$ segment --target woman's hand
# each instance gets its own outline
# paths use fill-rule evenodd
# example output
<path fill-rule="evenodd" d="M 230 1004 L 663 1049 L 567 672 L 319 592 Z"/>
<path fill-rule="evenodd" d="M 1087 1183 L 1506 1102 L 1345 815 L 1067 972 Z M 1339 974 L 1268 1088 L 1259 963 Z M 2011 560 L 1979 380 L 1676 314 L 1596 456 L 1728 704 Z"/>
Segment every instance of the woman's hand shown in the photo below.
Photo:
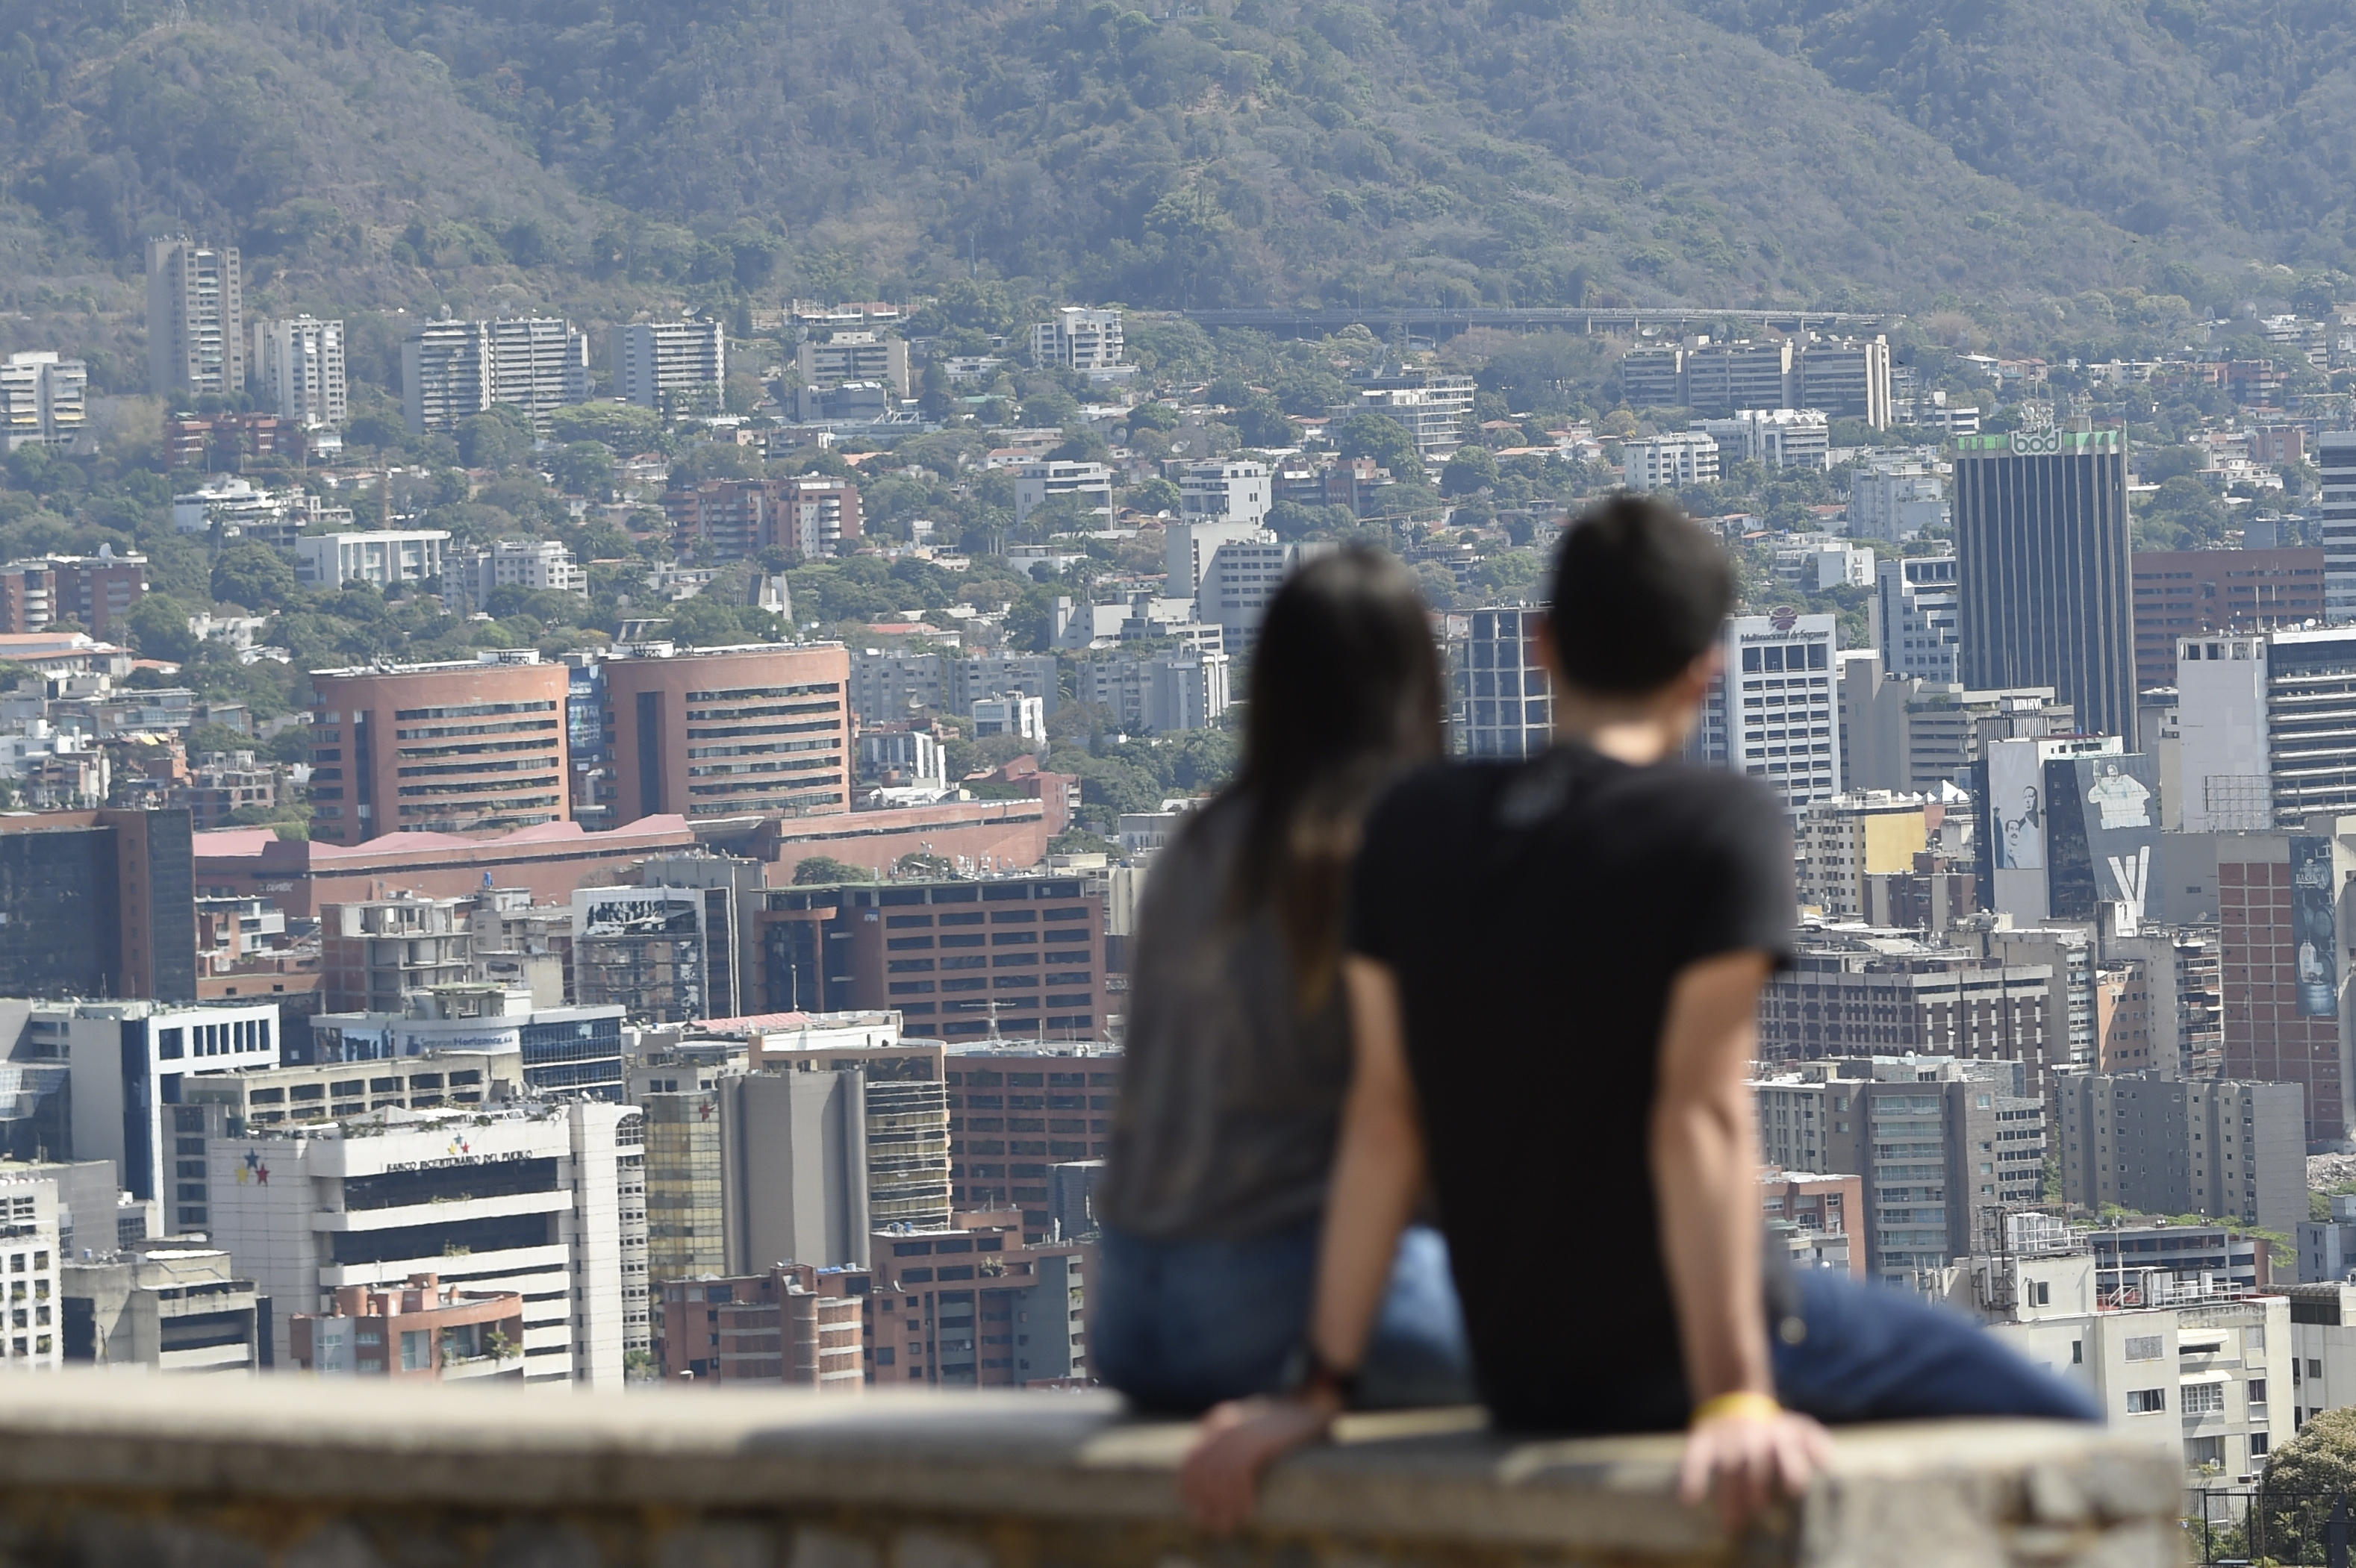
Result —
<path fill-rule="evenodd" d="M 1779 1495 L 1795 1499 L 1804 1493 L 1812 1476 L 1831 1459 L 1830 1436 L 1814 1418 L 1787 1411 L 1768 1410 L 1756 1412 L 1731 1412 L 1697 1422 L 1688 1435 L 1679 1471 L 1679 1499 L 1688 1506 L 1698 1506 L 1715 1494 L 1721 1520 L 1730 1532 L 1738 1531 Z"/>
<path fill-rule="evenodd" d="M 1211 1534 L 1227 1536 L 1248 1521 L 1256 1509 L 1258 1482 L 1267 1466 L 1283 1454 L 1324 1437 L 1341 1406 L 1337 1397 L 1323 1390 L 1296 1397 L 1259 1397 L 1224 1403 L 1205 1414 L 1179 1474 L 1179 1491 L 1196 1527 Z"/>

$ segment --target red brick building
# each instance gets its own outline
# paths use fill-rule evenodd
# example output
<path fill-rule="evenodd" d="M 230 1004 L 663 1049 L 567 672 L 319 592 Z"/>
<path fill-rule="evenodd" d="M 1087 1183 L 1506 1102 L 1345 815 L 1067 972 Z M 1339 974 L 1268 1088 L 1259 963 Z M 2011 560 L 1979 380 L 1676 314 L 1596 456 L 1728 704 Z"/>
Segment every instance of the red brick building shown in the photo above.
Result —
<path fill-rule="evenodd" d="M 788 1384 L 835 1393 L 861 1393 L 867 1381 L 864 1307 L 871 1275 L 863 1269 L 829 1268 L 787 1262 L 762 1275 L 669 1281 L 660 1285 L 655 1349 L 663 1380 L 721 1383 Z"/>
<path fill-rule="evenodd" d="M 359 844 L 389 833 L 495 834 L 569 820 L 567 726 L 569 673 L 566 667 L 487 656 L 480 660 L 418 666 L 311 672 L 316 699 L 312 729 L 314 837 L 331 844 Z"/>
<path fill-rule="evenodd" d="M 455 1381 L 462 1378 L 503 1377 L 521 1381 L 523 1360 L 522 1296 L 515 1291 L 462 1291 L 429 1273 L 410 1276 L 401 1287 L 350 1285 L 336 1288 L 333 1313 L 289 1315 L 291 1355 L 303 1371 L 419 1381 Z"/>
<path fill-rule="evenodd" d="M 2288 843 L 2282 834 L 2221 835 L 2217 872 L 2223 1021 L 2222 1078 L 2304 1084 L 2309 1145 L 2346 1137 L 2339 1019 L 2304 1016 L 2297 1006 L 2297 933 L 2295 924 Z"/>
<path fill-rule="evenodd" d="M 146 556 L 135 552 L 118 556 L 108 549 L 94 557 L 53 556 L 0 565 L 0 635 L 33 634 L 60 621 L 76 622 L 100 640 L 120 640 L 123 619 L 148 589 Z"/>
<path fill-rule="evenodd" d="M 845 813 L 850 810 L 852 761 L 847 649 L 830 644 L 681 650 L 670 656 L 609 659 L 603 667 L 615 821 L 630 822 L 652 815 L 677 814 L 695 821 L 769 814 L 801 817 Z M 563 671 L 558 668 L 556 691 L 562 704 Z"/>
<path fill-rule="evenodd" d="M 2137 551 L 2131 556 L 2138 689 L 2175 685 L 2178 638 L 2210 632 L 2267 630 L 2324 618 L 2324 552 L 2315 548 L 2237 550 Z"/>
<path fill-rule="evenodd" d="M 820 475 L 758 479 L 710 479 L 667 489 L 662 502 L 678 552 L 717 562 L 747 559 L 776 548 L 797 560 L 839 553 L 843 545 L 862 537 L 861 495 L 852 480 Z"/>
<path fill-rule="evenodd" d="M 163 454 L 166 470 L 188 468 L 212 472 L 237 472 L 249 457 L 302 458 L 305 449 L 303 431 L 298 422 L 272 414 L 227 412 L 209 415 L 184 412 L 167 415 L 163 421 Z"/>

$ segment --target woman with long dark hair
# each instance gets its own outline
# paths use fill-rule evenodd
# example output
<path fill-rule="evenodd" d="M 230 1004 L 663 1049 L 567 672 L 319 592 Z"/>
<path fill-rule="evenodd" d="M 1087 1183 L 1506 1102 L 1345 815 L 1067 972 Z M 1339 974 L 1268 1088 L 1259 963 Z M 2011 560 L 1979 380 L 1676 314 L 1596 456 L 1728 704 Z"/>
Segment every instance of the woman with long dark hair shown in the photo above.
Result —
<path fill-rule="evenodd" d="M 1323 1208 L 1352 1058 L 1348 1010 L 1338 977 L 1347 876 L 1367 810 L 1392 778 L 1440 754 L 1443 688 L 1426 610 L 1410 575 L 1385 554 L 1355 546 L 1311 560 L 1270 601 L 1253 656 L 1240 773 L 1153 860 L 1133 949 L 1122 1091 L 1098 1213 L 1103 1235 L 1090 1338 L 1094 1374 L 1149 1407 L 1183 1412 L 1281 1388 L 1301 1365 Z M 1369 1404 L 1430 1403 L 1470 1397 L 1461 1324 L 1440 1237 L 1418 1228 L 1400 1243 L 1383 1321 L 1360 1378 L 1359 1397 Z"/>

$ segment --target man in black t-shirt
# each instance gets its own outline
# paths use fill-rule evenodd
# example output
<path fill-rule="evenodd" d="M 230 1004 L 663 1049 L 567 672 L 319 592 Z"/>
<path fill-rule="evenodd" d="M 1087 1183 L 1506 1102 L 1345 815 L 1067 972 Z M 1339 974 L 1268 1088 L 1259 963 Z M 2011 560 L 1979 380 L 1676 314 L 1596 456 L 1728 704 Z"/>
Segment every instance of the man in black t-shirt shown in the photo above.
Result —
<path fill-rule="evenodd" d="M 1751 1069 L 1761 987 L 1788 956 L 1794 914 L 1788 824 L 1780 804 L 1749 778 L 1676 763 L 1718 668 L 1716 643 L 1734 587 L 1723 553 L 1697 526 L 1655 503 L 1623 496 L 1566 533 L 1541 651 L 1556 679 L 1558 746 L 1537 760 L 1434 768 L 1402 784 L 1369 821 L 1355 877 L 1345 976 L 1352 1004 L 1355 1064 L 1321 1253 L 1318 1300 L 1295 1396 L 1215 1410 L 1181 1477 L 1199 1520 L 1226 1529 L 1248 1513 L 1257 1470 L 1279 1451 L 1317 1435 L 1346 1399 L 1397 1237 L 1428 1183 L 1445 1222 L 1481 1386 L 1499 1426 L 1552 1432 L 1690 1429 L 1681 1484 L 1689 1502 L 1714 1491 L 1730 1522 L 1804 1485 L 1827 1451 L 1823 1428 L 1789 1405 L 1840 1420 L 1965 1413 L 2094 1417 L 2083 1397 L 2012 1356 L 1962 1318 L 1885 1290 L 1802 1275 L 1770 1334 L 1762 1274 Z M 1611 1226 L 1609 1257 L 1529 1243 L 1569 1226 Z"/>

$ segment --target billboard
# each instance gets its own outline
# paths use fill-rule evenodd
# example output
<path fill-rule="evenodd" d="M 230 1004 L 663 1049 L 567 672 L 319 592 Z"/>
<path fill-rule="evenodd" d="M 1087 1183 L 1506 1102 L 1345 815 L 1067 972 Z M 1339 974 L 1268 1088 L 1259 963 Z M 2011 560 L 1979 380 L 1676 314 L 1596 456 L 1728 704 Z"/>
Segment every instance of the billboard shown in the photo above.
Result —
<path fill-rule="evenodd" d="M 1997 741 L 1988 746 L 1988 811 L 1993 835 L 1993 864 L 1997 871 L 2042 869 L 2046 865 L 2044 778 L 2035 741 Z"/>
<path fill-rule="evenodd" d="M 2288 839 L 2292 896 L 2292 921 L 2297 948 L 2297 1010 L 2301 1017 L 2337 1018 L 2336 904 L 2331 839 L 2319 836 L 2293 835 Z"/>
<path fill-rule="evenodd" d="M 700 889 L 616 888 L 579 891 L 575 913 L 576 935 L 583 937 L 614 937 L 695 936 L 701 933 L 703 894 Z"/>
<path fill-rule="evenodd" d="M 2157 760 L 2148 754 L 2127 752 L 2052 760 L 2046 771 L 2051 812 L 2048 849 L 2052 871 L 2053 913 L 2062 918 L 2093 920 L 2103 904 L 2121 906 L 2121 934 L 2133 933 L 2144 918 L 2151 894 L 2161 819 Z"/>

